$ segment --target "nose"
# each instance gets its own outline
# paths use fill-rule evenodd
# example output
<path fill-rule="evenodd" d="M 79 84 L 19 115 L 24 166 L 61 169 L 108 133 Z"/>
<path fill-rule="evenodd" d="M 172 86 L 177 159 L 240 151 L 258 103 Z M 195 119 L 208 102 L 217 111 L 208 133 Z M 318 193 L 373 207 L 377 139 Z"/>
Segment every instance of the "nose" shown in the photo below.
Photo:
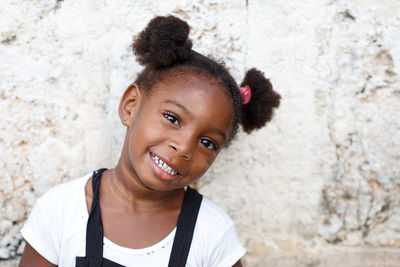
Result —
<path fill-rule="evenodd" d="M 178 137 L 172 140 L 170 140 L 169 145 L 176 153 L 176 155 L 185 159 L 186 160 L 191 160 L 192 158 L 193 149 L 194 143 L 193 138 L 189 137 L 179 136 Z"/>

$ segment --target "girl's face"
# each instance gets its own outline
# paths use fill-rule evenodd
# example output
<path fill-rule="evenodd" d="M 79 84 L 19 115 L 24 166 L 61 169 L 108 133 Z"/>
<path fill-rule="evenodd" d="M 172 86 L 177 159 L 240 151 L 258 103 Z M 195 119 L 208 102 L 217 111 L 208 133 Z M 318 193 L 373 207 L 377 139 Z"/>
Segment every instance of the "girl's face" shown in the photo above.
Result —
<path fill-rule="evenodd" d="M 136 179 L 148 188 L 156 190 L 165 191 L 181 188 L 193 182 L 204 174 L 216 158 L 218 154 L 224 146 L 230 134 L 233 118 L 232 99 L 225 90 L 221 89 L 214 79 L 204 76 L 195 76 L 187 74 L 175 79 L 168 79 L 155 85 L 150 92 L 146 94 L 138 88 L 134 86 L 127 90 L 136 90 L 136 92 L 126 93 L 121 103 L 127 103 L 125 108 L 130 109 L 126 123 L 128 129 L 123 154 Z M 129 98 L 131 94 L 132 100 L 123 102 Z"/>

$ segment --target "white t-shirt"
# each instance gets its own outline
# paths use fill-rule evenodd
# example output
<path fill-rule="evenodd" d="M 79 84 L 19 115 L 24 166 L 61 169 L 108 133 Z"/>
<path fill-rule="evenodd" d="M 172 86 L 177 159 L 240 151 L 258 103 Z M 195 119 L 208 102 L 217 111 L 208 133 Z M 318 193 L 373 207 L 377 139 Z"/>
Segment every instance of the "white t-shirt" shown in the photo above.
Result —
<path fill-rule="evenodd" d="M 85 257 L 86 230 L 88 215 L 85 197 L 85 186 L 92 173 L 81 178 L 56 186 L 51 189 L 38 199 L 29 217 L 21 231 L 23 237 L 36 251 L 50 262 L 61 267 L 70 267 L 75 266 L 75 258 L 78 256 Z M 222 267 L 233 266 L 246 252 L 239 240 L 232 221 L 224 211 L 208 199 L 203 198 L 195 228 L 186 266 L 195 267 L 203 266 Z M 141 249 L 133 249 L 120 246 L 104 237 L 103 257 L 125 266 L 167 266 L 168 264 L 176 229 L 176 227 L 167 237 L 152 246 Z"/>

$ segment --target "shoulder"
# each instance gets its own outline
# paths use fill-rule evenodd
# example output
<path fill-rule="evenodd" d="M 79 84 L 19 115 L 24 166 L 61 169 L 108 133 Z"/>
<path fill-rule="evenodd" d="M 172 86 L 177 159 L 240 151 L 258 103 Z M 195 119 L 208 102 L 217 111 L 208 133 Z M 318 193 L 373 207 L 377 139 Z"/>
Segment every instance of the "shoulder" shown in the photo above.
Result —
<path fill-rule="evenodd" d="M 205 197 L 203 197 L 198 216 L 195 229 L 194 238 L 199 238 L 201 243 L 208 246 L 212 244 L 214 245 L 220 242 L 223 237 L 227 231 L 235 231 L 233 220 L 229 216 L 223 209 L 213 202 Z"/>
<path fill-rule="evenodd" d="M 88 180 L 91 176 L 91 172 L 79 178 L 76 178 L 72 180 L 55 186 L 50 189 L 41 196 L 38 200 L 38 204 L 42 205 L 46 203 L 50 206 L 57 205 L 61 202 L 67 200 L 71 200 L 81 198 L 84 193 L 85 186 Z"/>
<path fill-rule="evenodd" d="M 64 241 L 68 239 L 67 237 L 73 236 L 77 232 L 79 233 L 85 230 L 85 212 L 87 214 L 85 199 L 85 193 L 84 188 L 91 175 L 90 173 L 80 178 L 55 186 L 42 195 L 37 201 L 22 229 L 21 233 L 25 240 L 42 256 L 53 264 L 57 264 L 59 259 L 61 248 Z"/>
<path fill-rule="evenodd" d="M 189 259 L 188 266 L 214 266 L 218 267 L 227 266 L 233 266 L 245 253 L 245 249 L 242 245 L 235 229 L 234 222 L 224 210 L 216 204 L 207 198 L 203 197 L 198 216 L 193 237 L 192 246 Z"/>
<path fill-rule="evenodd" d="M 205 197 L 203 197 L 198 217 L 198 221 L 199 221 L 207 227 L 211 226 L 214 227 L 221 227 L 225 228 L 228 226 L 233 225 L 233 222 L 229 215 L 219 206 L 217 204 Z"/>
<path fill-rule="evenodd" d="M 50 189 L 39 198 L 38 198 L 32 211 L 29 217 L 34 217 L 37 215 L 44 214 L 40 220 L 47 218 L 48 221 L 59 222 L 73 219 L 79 212 L 79 215 L 85 215 L 86 206 L 85 197 L 85 186 L 88 180 L 91 176 L 92 173 L 55 186 Z"/>

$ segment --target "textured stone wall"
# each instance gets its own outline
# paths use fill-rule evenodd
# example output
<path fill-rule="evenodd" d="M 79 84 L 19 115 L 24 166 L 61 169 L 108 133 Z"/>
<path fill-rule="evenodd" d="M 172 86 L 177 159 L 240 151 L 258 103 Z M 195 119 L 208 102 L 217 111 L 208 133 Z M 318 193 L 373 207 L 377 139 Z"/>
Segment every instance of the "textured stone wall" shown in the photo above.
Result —
<path fill-rule="evenodd" d="M 0 259 L 14 259 L 21 253 L 23 246 L 19 232 L 36 199 L 51 186 L 84 174 L 98 167 L 113 167 L 118 158 L 124 134 L 117 115 L 118 99 L 140 69 L 129 48 L 132 36 L 140 31 L 155 14 L 173 14 L 187 20 L 192 28 L 191 34 L 196 50 L 225 60 L 239 83 L 247 68 L 255 66 L 264 71 L 283 98 L 282 104 L 273 121 L 265 128 L 249 136 L 241 134 L 228 150 L 223 151 L 214 166 L 197 185 L 204 194 L 222 206 L 234 219 L 241 239 L 248 250 L 244 260 L 246 266 L 395 266 L 400 260 L 400 3 L 396 0 L 374 1 L 345 0 L 327 1 L 198 0 L 194 1 L 58 0 L 1 0 L 0 5 L 0 190 Z M 15 261 L 0 261 L 0 266 L 15 266 Z"/>

